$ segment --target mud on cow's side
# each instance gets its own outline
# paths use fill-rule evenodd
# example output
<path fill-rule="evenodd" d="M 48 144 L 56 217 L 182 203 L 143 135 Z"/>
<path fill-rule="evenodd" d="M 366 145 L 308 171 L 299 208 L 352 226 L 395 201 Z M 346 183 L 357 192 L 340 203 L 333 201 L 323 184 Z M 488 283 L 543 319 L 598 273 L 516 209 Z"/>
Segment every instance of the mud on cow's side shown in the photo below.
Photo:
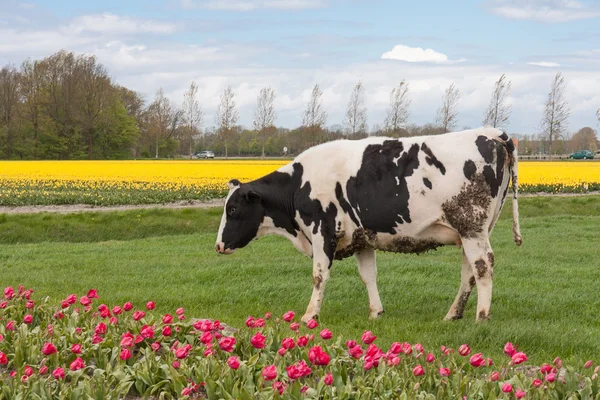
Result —
<path fill-rule="evenodd" d="M 518 192 L 516 143 L 500 130 L 487 127 L 435 136 L 405 138 L 399 139 L 376 137 L 353 141 L 343 140 L 326 143 L 306 150 L 291 163 L 268 175 L 248 183 L 231 180 L 216 243 L 217 252 L 227 254 L 245 246 L 254 239 L 269 234 L 277 234 L 288 238 L 297 249 L 313 259 L 313 293 L 303 321 L 318 317 L 333 260 L 356 256 L 359 272 L 368 292 L 371 318 L 377 318 L 383 311 L 376 282 L 376 250 L 404 253 L 419 253 L 445 245 L 459 245 L 463 253 L 461 283 L 456 297 L 445 319 L 461 319 L 469 294 L 476 285 L 478 290 L 477 321 L 489 318 L 491 301 L 494 254 L 490 245 L 489 236 L 501 212 L 512 178 L 513 200 L 513 235 L 518 246 L 522 243 L 519 227 L 517 196 Z"/>

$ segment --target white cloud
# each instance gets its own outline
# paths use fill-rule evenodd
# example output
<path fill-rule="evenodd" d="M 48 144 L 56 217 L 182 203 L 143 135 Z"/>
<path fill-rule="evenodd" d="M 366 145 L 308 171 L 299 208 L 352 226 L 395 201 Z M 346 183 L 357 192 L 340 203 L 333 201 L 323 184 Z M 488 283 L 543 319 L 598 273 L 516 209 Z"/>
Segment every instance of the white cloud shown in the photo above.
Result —
<path fill-rule="evenodd" d="M 453 63 L 465 61 L 465 60 L 450 61 L 447 55 L 437 52 L 432 49 L 424 49 L 420 47 L 411 47 L 400 44 L 395 46 L 392 50 L 382 54 L 381 59 L 387 59 L 398 60 L 410 62 L 448 63 Z"/>
<path fill-rule="evenodd" d="M 553 23 L 596 18 L 600 16 L 600 9 L 588 7 L 579 1 L 575 0 L 494 0 L 490 2 L 492 12 L 496 14 L 510 19 L 523 20 L 534 20 L 544 22 Z"/>
<path fill-rule="evenodd" d="M 322 8 L 327 6 L 327 0 L 182 0 L 181 4 L 185 9 L 200 8 L 216 10 L 241 11 L 250 11 L 263 8 L 284 9 L 294 10 L 305 9 L 313 9 Z"/>
<path fill-rule="evenodd" d="M 117 35 L 124 34 L 152 33 L 163 34 L 175 32 L 178 28 L 177 24 L 163 22 L 152 20 L 141 19 L 123 16 L 119 16 L 108 13 L 97 15 L 88 15 L 77 17 L 68 25 L 62 28 L 66 32 L 73 34 L 79 34 L 85 32 Z"/>
<path fill-rule="evenodd" d="M 554 62 L 550 62 L 543 61 L 539 62 L 529 62 L 526 64 L 543 67 L 549 67 L 547 68 L 554 67 L 558 67 L 561 65 L 559 64 Z"/>

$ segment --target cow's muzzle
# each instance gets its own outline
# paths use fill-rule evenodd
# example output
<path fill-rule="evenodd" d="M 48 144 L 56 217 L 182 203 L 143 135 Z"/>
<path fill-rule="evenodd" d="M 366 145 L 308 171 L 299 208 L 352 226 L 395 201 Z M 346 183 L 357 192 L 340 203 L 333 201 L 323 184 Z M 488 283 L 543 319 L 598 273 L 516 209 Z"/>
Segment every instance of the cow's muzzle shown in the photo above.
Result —
<path fill-rule="evenodd" d="M 220 254 L 229 254 L 233 253 L 233 250 L 229 249 L 226 249 L 224 243 L 222 242 L 218 242 L 216 245 L 216 252 Z"/>

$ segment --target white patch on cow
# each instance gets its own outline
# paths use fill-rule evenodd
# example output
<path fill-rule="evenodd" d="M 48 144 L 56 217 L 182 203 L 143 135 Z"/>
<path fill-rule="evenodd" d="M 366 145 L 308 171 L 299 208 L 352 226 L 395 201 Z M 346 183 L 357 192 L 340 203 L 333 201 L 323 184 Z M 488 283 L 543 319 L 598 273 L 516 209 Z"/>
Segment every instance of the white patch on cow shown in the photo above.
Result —
<path fill-rule="evenodd" d="M 225 201 L 224 209 L 221 221 L 219 228 L 216 242 L 217 244 L 222 242 L 222 235 L 227 221 L 227 210 L 226 212 L 227 203 L 230 198 L 234 192 L 240 188 L 240 186 L 232 186 L 234 187 L 230 187 L 230 189 Z"/>
<path fill-rule="evenodd" d="M 292 235 L 284 229 L 276 227 L 271 217 L 265 217 L 262 222 L 257 234 L 257 238 L 267 235 L 276 235 L 284 237 L 291 241 L 295 248 L 299 250 L 302 253 L 308 256 L 312 256 L 312 246 L 306 237 L 302 232 L 298 232 L 296 237 Z"/>
<path fill-rule="evenodd" d="M 396 184 L 399 185 L 400 185 L 400 181 L 398 176 L 395 177 L 396 181 Z"/>

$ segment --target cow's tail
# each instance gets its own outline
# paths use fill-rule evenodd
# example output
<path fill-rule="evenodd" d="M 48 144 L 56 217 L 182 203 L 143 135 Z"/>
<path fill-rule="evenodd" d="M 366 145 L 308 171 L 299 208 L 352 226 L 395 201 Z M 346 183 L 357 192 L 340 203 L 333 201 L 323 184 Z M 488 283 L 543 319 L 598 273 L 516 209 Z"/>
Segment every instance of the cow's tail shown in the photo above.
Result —
<path fill-rule="evenodd" d="M 508 140 L 512 143 L 512 154 L 510 165 L 513 197 L 512 201 L 513 215 L 513 235 L 515 243 L 519 246 L 523 244 L 523 239 L 521 235 L 519 221 L 518 196 L 518 140 L 514 138 Z"/>

